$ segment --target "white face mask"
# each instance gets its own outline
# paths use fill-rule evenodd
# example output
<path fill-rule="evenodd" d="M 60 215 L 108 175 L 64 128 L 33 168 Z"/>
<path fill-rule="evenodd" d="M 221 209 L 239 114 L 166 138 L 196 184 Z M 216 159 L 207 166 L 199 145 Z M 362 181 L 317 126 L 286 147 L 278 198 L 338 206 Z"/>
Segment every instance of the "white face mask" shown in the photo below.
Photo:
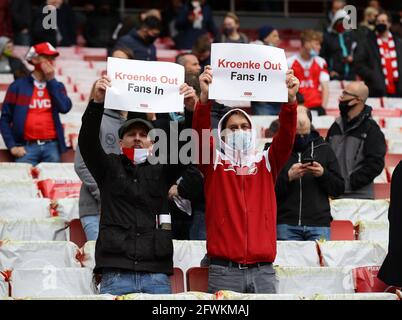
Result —
<path fill-rule="evenodd" d="M 251 146 L 252 140 L 252 134 L 251 130 L 237 130 L 226 135 L 226 144 L 230 146 L 231 148 L 235 150 L 242 151 L 248 150 Z"/>
<path fill-rule="evenodd" d="M 137 164 L 144 163 L 147 159 L 149 155 L 150 154 L 149 149 L 131 148 L 122 148 L 122 153 L 126 155 L 128 159 L 129 159 L 135 164 Z"/>

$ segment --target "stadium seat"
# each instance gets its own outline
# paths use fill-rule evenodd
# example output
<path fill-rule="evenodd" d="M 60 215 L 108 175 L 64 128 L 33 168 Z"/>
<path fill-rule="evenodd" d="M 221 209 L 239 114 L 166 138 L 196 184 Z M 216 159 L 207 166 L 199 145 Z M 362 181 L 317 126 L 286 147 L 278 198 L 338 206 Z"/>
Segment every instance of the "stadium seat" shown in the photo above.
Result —
<path fill-rule="evenodd" d="M 32 180 L 32 173 L 31 175 L 32 165 L 30 164 L 23 163 L 7 162 L 1 162 L 0 165 L 0 181 L 24 180 Z"/>
<path fill-rule="evenodd" d="M 331 214 L 334 220 L 349 220 L 355 225 L 358 221 L 363 219 L 368 220 L 387 220 L 388 214 L 389 200 L 383 199 L 378 200 L 358 199 L 336 199 L 336 200 L 330 200 Z"/>
<path fill-rule="evenodd" d="M 80 248 L 84 246 L 87 240 L 86 241 L 86 236 L 81 223 L 80 219 L 75 219 L 69 222 L 69 231 L 70 241 L 74 243 Z"/>
<path fill-rule="evenodd" d="M 390 197 L 390 183 L 375 183 L 374 186 L 374 195 L 375 199 L 389 199 Z"/>
<path fill-rule="evenodd" d="M 38 198 L 39 194 L 37 186 L 33 181 L 27 180 L 15 180 L 13 181 L 0 181 L 0 199 L 29 199 Z"/>
<path fill-rule="evenodd" d="M 66 223 L 64 219 L 53 217 L 55 218 L 37 219 L 4 219 L 0 220 L 0 240 L 30 241 L 63 241 L 67 240 L 66 235 Z"/>
<path fill-rule="evenodd" d="M 56 268 L 80 268 L 81 264 L 76 257 L 79 250 L 75 244 L 67 241 L 12 241 L 4 240 L 0 242 L 0 270 L 30 268 L 42 268 L 52 266 Z"/>
<path fill-rule="evenodd" d="M 331 223 L 330 228 L 331 234 L 330 236 L 332 241 L 341 240 L 354 240 L 355 238 L 355 234 L 354 227 L 351 221 L 345 220 L 333 220 Z"/>
<path fill-rule="evenodd" d="M 395 154 L 387 153 L 385 157 L 385 166 L 388 167 L 396 167 L 401 160 L 402 162 L 402 154 Z"/>
<path fill-rule="evenodd" d="M 370 221 L 362 220 L 357 223 L 357 238 L 360 240 L 384 241 L 388 241 L 389 235 L 389 224 L 388 220 L 378 221 Z"/>
<path fill-rule="evenodd" d="M 170 276 L 171 285 L 171 289 L 173 294 L 180 293 L 184 292 L 184 275 L 183 271 L 179 268 L 175 267 L 173 271 L 174 272 L 173 275 Z"/>
<path fill-rule="evenodd" d="M 206 241 L 193 241 L 173 240 L 174 250 L 174 254 L 173 259 L 174 263 L 174 267 L 179 267 L 185 273 L 189 268 L 194 267 L 199 267 L 202 260 L 205 256 L 206 252 Z"/>
<path fill-rule="evenodd" d="M 0 271 L 0 300 L 5 299 L 3 298 L 11 296 L 10 295 L 10 291 L 9 293 L 10 288 L 9 287 L 9 282 L 4 278 L 6 278 L 5 271 Z"/>
<path fill-rule="evenodd" d="M 62 180 L 47 179 L 45 180 L 40 180 L 37 184 L 44 198 L 48 198 L 54 200 L 66 198 L 79 198 L 80 191 L 82 183 L 80 180 L 66 180 L 62 179 Z"/>
<path fill-rule="evenodd" d="M 385 258 L 387 251 L 382 244 L 371 241 L 362 241 L 354 240 L 352 241 L 318 241 L 317 243 L 319 247 L 321 262 L 322 266 L 329 267 L 347 267 L 374 266 L 381 265 Z"/>
<path fill-rule="evenodd" d="M 374 180 L 375 185 L 377 183 L 389 183 L 388 179 L 388 175 L 386 169 L 384 168 L 381 173 L 381 174 L 377 176 Z"/>
<path fill-rule="evenodd" d="M 0 219 L 14 219 L 37 218 L 42 219 L 51 217 L 50 200 L 45 198 L 34 198 L 30 199 L 26 198 L 18 199 L 12 198 L 14 199 L 0 198 Z"/>
<path fill-rule="evenodd" d="M 219 291 L 214 294 L 215 298 L 215 300 L 302 300 L 303 297 L 300 296 L 295 294 L 244 294 L 232 291 L 220 290 L 222 291 Z"/>
<path fill-rule="evenodd" d="M 354 293 L 352 294 L 320 294 L 316 295 L 311 299 L 314 300 L 398 300 L 398 296 L 396 294 L 388 293 Z"/>
<path fill-rule="evenodd" d="M 139 293 L 129 294 L 121 296 L 116 297 L 116 300 L 154 300 L 158 301 L 167 300 L 214 300 L 214 295 L 206 293 L 198 292 L 182 292 L 184 293 L 170 294 L 151 294 Z"/>
<path fill-rule="evenodd" d="M 31 297 L 23 299 L 25 300 L 69 300 L 67 301 L 76 300 L 82 300 L 86 301 L 91 300 L 107 300 L 111 301 L 112 300 L 116 300 L 117 296 L 112 295 L 108 294 L 101 294 L 95 295 L 97 294 L 93 294 L 91 295 L 86 295 L 66 296 L 49 296 Z"/>
<path fill-rule="evenodd" d="M 55 209 L 56 215 L 67 220 L 67 221 L 71 221 L 75 219 L 79 219 L 79 198 L 63 198 L 65 199 L 60 199 L 56 200 L 56 205 Z"/>
<path fill-rule="evenodd" d="M 95 247 L 96 241 L 87 241 L 81 248 L 82 255 L 82 259 L 81 262 L 83 266 L 88 268 L 93 269 L 95 266 Z"/>
<path fill-rule="evenodd" d="M 80 180 L 74 169 L 74 163 L 46 163 L 42 162 L 35 167 L 38 171 L 38 179 L 41 180 L 51 179 L 58 180 Z"/>
<path fill-rule="evenodd" d="M 317 250 L 317 246 L 316 242 L 312 241 L 277 241 L 277 254 L 273 265 L 285 266 L 316 267 L 320 266 L 319 256 Z"/>
<path fill-rule="evenodd" d="M 354 293 L 353 279 L 351 270 L 348 270 L 344 268 L 328 267 L 275 267 L 278 281 L 278 288 L 277 293 L 282 294 L 293 294 L 311 297 L 316 294 L 337 294 Z"/>
<path fill-rule="evenodd" d="M 380 267 L 378 266 L 372 266 L 368 267 L 364 266 L 362 267 L 356 268 L 352 270 L 355 287 L 355 291 L 358 293 L 377 292 L 395 292 L 396 287 L 389 286 L 379 279 L 377 277 Z"/>
<path fill-rule="evenodd" d="M 93 279 L 92 270 L 85 268 L 56 268 L 51 266 L 46 268 L 34 269 L 14 269 L 11 274 L 11 287 L 12 297 L 16 298 L 33 297 L 69 296 L 88 295 L 92 295 L 97 292 L 92 280 Z"/>
<path fill-rule="evenodd" d="M 188 269 L 186 273 L 187 291 L 208 292 L 208 267 L 193 267 Z"/>

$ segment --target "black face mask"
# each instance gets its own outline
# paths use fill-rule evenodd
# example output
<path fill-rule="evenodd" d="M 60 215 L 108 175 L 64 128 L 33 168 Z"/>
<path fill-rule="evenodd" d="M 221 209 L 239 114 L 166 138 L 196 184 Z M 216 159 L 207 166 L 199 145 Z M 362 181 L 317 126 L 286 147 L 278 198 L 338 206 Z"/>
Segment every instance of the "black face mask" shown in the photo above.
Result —
<path fill-rule="evenodd" d="M 342 117 L 346 117 L 348 113 L 355 105 L 349 105 L 349 104 L 353 99 L 345 101 L 340 101 L 339 103 L 339 107 L 340 113 Z"/>
<path fill-rule="evenodd" d="M 296 134 L 295 139 L 294 145 L 294 149 L 296 152 L 300 152 L 305 150 L 310 142 L 310 134 L 308 134 L 301 136 L 300 134 Z"/>
<path fill-rule="evenodd" d="M 387 31 L 387 25 L 385 24 L 379 23 L 381 24 L 377 24 L 375 28 L 375 29 L 378 33 L 382 34 Z"/>
<path fill-rule="evenodd" d="M 225 35 L 231 35 L 235 30 L 235 28 L 231 27 L 229 28 L 224 28 L 224 31 Z"/>

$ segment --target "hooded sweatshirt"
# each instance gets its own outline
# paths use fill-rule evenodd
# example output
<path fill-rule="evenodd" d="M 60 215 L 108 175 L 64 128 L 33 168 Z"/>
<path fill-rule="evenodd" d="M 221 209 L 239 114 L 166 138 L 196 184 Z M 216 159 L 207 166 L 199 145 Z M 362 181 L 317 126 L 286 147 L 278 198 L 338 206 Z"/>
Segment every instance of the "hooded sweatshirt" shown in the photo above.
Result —
<path fill-rule="evenodd" d="M 207 251 L 209 257 L 223 259 L 244 264 L 251 264 L 259 262 L 274 262 L 276 255 L 276 201 L 274 187 L 275 182 L 282 167 L 287 161 L 292 149 L 296 127 L 296 110 L 297 104 L 283 104 L 279 115 L 280 123 L 280 129 L 268 150 L 262 151 L 256 151 L 255 146 L 256 135 L 252 120 L 245 112 L 239 109 L 231 110 L 223 117 L 218 126 L 218 134 L 214 137 L 202 136 L 202 131 L 211 128 L 211 113 L 212 101 L 205 105 L 198 103 L 193 117 L 193 127 L 201 138 L 200 160 L 208 158 L 210 163 L 203 163 L 199 165 L 204 177 L 204 186 L 206 202 Z M 221 139 L 222 121 L 234 111 L 241 111 L 251 124 L 253 132 L 251 146 L 245 151 L 235 151 Z M 209 152 L 210 156 L 206 157 L 204 153 Z"/>

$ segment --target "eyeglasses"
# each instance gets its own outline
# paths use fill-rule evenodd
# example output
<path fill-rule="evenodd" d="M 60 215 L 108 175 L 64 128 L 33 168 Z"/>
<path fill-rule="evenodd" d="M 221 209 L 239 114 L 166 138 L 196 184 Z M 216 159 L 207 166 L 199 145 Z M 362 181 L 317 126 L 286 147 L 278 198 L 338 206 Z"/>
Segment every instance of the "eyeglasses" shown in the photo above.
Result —
<path fill-rule="evenodd" d="M 347 95 L 353 97 L 357 99 L 361 99 L 360 98 L 358 95 L 350 93 L 344 90 L 345 91 L 342 91 L 341 97 L 343 97 Z"/>

